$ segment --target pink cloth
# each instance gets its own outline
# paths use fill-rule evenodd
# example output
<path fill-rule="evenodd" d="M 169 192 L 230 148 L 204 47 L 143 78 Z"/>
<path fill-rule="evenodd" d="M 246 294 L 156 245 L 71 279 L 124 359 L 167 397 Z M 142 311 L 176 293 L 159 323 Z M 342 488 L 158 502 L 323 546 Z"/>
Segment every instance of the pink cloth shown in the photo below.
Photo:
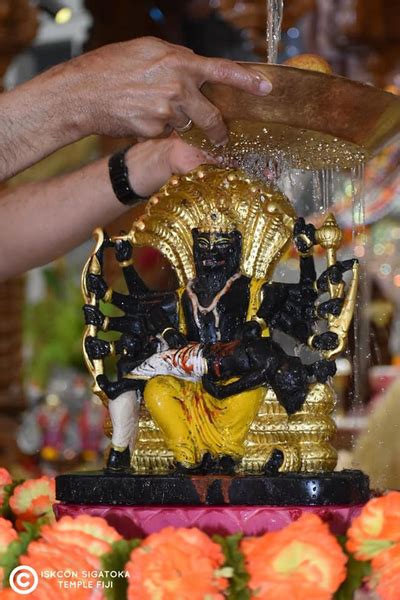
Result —
<path fill-rule="evenodd" d="M 127 539 L 137 537 L 143 537 L 169 526 L 190 528 L 196 527 L 210 535 L 214 534 L 227 535 L 239 532 L 243 532 L 245 536 L 257 536 L 266 532 L 279 530 L 296 520 L 304 513 L 315 513 L 330 525 L 331 531 L 335 534 L 344 534 L 349 526 L 353 518 L 359 515 L 363 505 L 309 507 L 243 506 L 213 506 L 157 507 L 94 505 L 80 505 L 57 503 L 54 508 L 57 520 L 66 515 L 76 517 L 83 514 L 102 517 L 122 535 Z"/>

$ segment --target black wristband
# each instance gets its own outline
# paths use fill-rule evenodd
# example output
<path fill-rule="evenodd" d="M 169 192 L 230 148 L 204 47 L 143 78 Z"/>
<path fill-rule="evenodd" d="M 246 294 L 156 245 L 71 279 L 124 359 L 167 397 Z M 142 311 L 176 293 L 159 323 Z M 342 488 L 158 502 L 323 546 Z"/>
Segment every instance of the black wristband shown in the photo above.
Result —
<path fill-rule="evenodd" d="M 109 174 L 113 190 L 118 200 L 125 205 L 131 205 L 144 199 L 136 193 L 131 186 L 129 180 L 129 172 L 125 160 L 125 156 L 127 152 L 132 146 L 131 145 L 117 152 L 110 157 L 108 164 L 109 170 Z"/>

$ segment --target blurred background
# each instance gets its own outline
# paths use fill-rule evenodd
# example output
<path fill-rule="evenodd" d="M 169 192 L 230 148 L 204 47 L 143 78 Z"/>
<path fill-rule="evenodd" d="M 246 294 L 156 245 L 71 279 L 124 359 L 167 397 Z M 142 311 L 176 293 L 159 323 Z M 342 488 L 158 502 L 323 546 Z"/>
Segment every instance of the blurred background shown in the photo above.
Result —
<path fill-rule="evenodd" d="M 88 243 L 60 260 L 0 286 L 0 463 L 22 477 L 100 465 L 107 442 L 103 435 L 104 409 L 91 392 L 81 353 L 82 318 L 79 276 L 92 243 Z M 187 46 L 204 55 L 255 61 L 266 61 L 266 0 L 65 0 L 0 0 L 0 72 L 3 89 L 10 89 L 55 64 L 105 44 L 150 35 Z M 368 302 L 363 302 L 362 321 L 368 340 L 357 386 L 353 384 L 354 368 L 348 356 L 338 361 L 336 419 L 339 426 L 335 444 L 340 450 L 340 466 L 361 465 L 371 476 L 374 487 L 400 487 L 400 336 L 400 144 L 394 143 L 368 164 L 366 176 L 366 200 L 362 247 Z M 393 93 L 400 93 L 400 3 L 390 0 L 285 0 L 279 63 L 305 52 L 318 53 L 331 63 L 334 73 L 376 85 Z M 125 144 L 126 140 L 91 137 L 60 151 L 6 183 L 14 187 L 26 181 L 39 180 L 76 168 Z M 145 250 L 135 253 L 136 266 L 148 285 L 159 289 L 174 286 L 174 277 L 164 259 L 154 251 Z M 337 215 L 352 255 L 355 250 L 350 190 L 337 199 Z M 298 213 L 308 215 L 307 191 L 304 187 L 295 202 Z M 130 214 L 114 225 L 107 231 L 115 232 L 128 227 L 136 215 Z M 284 272 L 296 269 L 296 260 L 290 253 L 278 268 Z"/>

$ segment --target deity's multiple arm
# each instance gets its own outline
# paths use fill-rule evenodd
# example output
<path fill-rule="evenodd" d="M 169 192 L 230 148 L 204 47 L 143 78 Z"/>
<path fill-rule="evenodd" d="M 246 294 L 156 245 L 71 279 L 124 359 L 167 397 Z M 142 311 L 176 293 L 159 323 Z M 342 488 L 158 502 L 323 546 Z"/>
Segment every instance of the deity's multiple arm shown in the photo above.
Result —
<path fill-rule="evenodd" d="M 263 370 L 256 370 L 240 377 L 238 380 L 227 384 L 218 384 L 207 376 L 203 376 L 202 383 L 205 390 L 214 397 L 221 400 L 261 386 L 269 383 L 269 379 L 267 373 Z"/>
<path fill-rule="evenodd" d="M 149 290 L 137 273 L 133 265 L 132 259 L 133 247 L 129 240 L 118 239 L 115 243 L 115 256 L 122 270 L 129 294 L 132 296 L 136 296 L 148 293 Z"/>
<path fill-rule="evenodd" d="M 118 342 L 105 342 L 91 336 L 86 338 L 86 349 L 91 359 L 103 358 L 111 353 L 121 357 L 117 364 L 118 380 L 113 382 L 103 375 L 96 377 L 99 385 L 111 399 L 123 392 L 138 387 L 134 377 L 129 375 L 129 371 L 152 353 L 157 353 L 161 348 L 156 346 L 163 340 L 171 348 L 177 349 L 187 345 L 188 341 L 176 327 L 176 293 L 150 292 L 137 273 L 132 263 L 132 247 L 129 241 L 121 239 L 111 243 L 114 247 L 117 259 L 123 271 L 129 294 L 121 294 L 113 291 L 99 274 L 87 274 L 87 290 L 95 295 L 97 300 L 101 299 L 121 309 L 126 314 L 121 317 L 105 317 L 97 307 L 86 305 L 84 309 L 87 323 L 105 330 L 120 331 L 124 333 Z M 337 263 L 317 278 L 312 252 L 315 242 L 314 227 L 299 219 L 294 229 L 294 240 L 300 255 L 300 276 L 298 284 L 266 283 L 262 290 L 262 302 L 255 318 L 243 324 L 239 337 L 241 345 L 253 347 L 257 355 L 257 340 L 261 336 L 263 320 L 272 329 L 278 329 L 319 351 L 337 347 L 337 336 L 330 331 L 315 336 L 313 326 L 317 319 L 340 312 L 342 300 L 333 299 L 316 306 L 318 295 L 328 289 L 329 282 L 341 283 L 343 273 L 351 267 L 352 261 Z M 246 360 L 242 370 L 238 367 L 239 379 L 226 385 L 217 384 L 209 375 L 203 377 L 203 388 L 219 400 L 265 385 L 270 386 L 289 414 L 298 411 L 305 399 L 310 381 L 326 382 L 335 373 L 335 364 L 326 360 L 320 360 L 306 368 L 298 358 L 288 356 L 281 350 L 268 347 L 270 353 L 261 363 L 249 368 Z M 268 360 L 272 355 L 278 361 L 283 358 L 283 369 L 277 367 L 273 361 L 267 366 Z M 153 338 L 153 344 L 146 344 L 145 340 Z M 272 346 L 277 344 L 270 339 Z"/>
<path fill-rule="evenodd" d="M 315 310 L 315 304 L 318 295 L 315 289 L 316 273 L 313 255 L 313 247 L 315 243 L 315 229 L 313 225 L 305 223 L 304 219 L 299 218 L 294 225 L 293 238 L 300 256 L 300 278 L 298 284 L 268 283 L 263 287 L 263 299 L 257 315 L 264 319 L 271 329 L 277 329 L 295 338 L 305 344 L 313 332 L 313 325 L 316 319 Z"/>
<path fill-rule="evenodd" d="M 324 272 L 317 278 L 313 254 L 313 248 L 316 243 L 315 228 L 312 224 L 306 224 L 303 218 L 299 218 L 296 222 L 293 233 L 293 238 L 299 254 L 300 277 L 298 284 L 268 283 L 263 287 L 263 299 L 257 315 L 265 320 L 271 329 L 277 329 L 291 336 L 314 349 L 322 351 L 334 349 L 338 343 L 337 334 L 329 331 L 319 334 L 314 334 L 314 325 L 318 319 L 327 319 L 329 315 L 335 315 L 339 314 L 343 305 L 343 298 L 334 298 L 318 304 L 319 295 L 328 290 L 328 281 L 335 283 L 341 283 L 343 273 L 351 268 L 353 261 L 338 262 Z"/>
<path fill-rule="evenodd" d="M 128 364 L 130 368 L 157 350 L 162 338 L 169 347 L 177 348 L 187 344 L 187 340 L 174 326 L 165 307 L 171 309 L 171 305 L 176 306 L 176 298 L 174 293 L 166 292 L 153 292 L 149 290 L 134 268 L 132 260 L 132 244 L 127 240 L 119 239 L 115 241 L 106 237 L 100 250 L 96 255 L 101 272 L 87 273 L 85 281 L 87 292 L 92 294 L 96 300 L 96 304 L 85 304 L 83 308 L 86 326 L 95 326 L 101 332 L 110 331 L 121 332 L 122 336 L 115 342 L 107 342 L 92 335 L 85 336 L 85 349 L 90 360 L 102 359 L 110 355 L 116 355 L 121 357 L 117 364 L 118 372 L 126 372 Z M 116 292 L 108 286 L 102 275 L 103 255 L 105 247 L 112 247 L 123 272 L 128 289 L 128 294 Z M 109 317 L 103 314 L 98 305 L 99 300 L 119 308 L 125 315 L 117 317 Z"/>
<path fill-rule="evenodd" d="M 314 320 L 313 311 L 317 294 L 312 287 L 299 284 L 267 283 L 263 289 L 263 299 L 257 314 L 257 316 L 265 320 L 268 326 L 272 330 L 277 329 L 295 338 L 305 344 L 313 331 L 312 327 Z"/>

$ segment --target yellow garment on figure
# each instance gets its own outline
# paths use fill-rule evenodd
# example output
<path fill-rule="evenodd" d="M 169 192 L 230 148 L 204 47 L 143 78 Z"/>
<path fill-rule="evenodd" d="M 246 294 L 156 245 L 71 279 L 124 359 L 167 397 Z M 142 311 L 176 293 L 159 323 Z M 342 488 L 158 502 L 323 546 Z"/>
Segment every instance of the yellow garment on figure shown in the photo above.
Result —
<path fill-rule="evenodd" d="M 235 458 L 241 458 L 244 453 L 244 443 L 251 423 L 257 414 L 264 394 L 263 387 L 219 400 L 208 394 L 199 383 L 188 382 L 171 376 L 157 376 L 148 381 L 144 393 L 145 404 L 154 420 L 162 431 L 167 446 L 173 453 L 176 460 L 186 466 L 193 466 L 199 464 L 204 454 L 208 451 L 212 456 L 229 455 Z"/>

